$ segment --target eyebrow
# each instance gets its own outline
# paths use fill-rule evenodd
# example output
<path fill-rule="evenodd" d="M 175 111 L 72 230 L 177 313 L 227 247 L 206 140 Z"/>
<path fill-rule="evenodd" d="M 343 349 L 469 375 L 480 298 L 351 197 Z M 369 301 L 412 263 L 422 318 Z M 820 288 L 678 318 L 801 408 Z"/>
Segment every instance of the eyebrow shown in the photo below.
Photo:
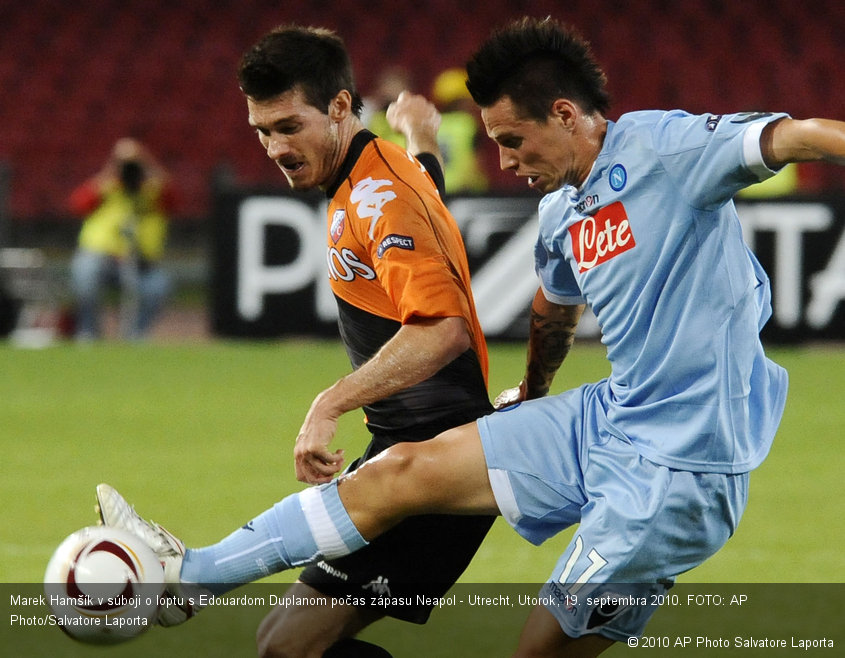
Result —
<path fill-rule="evenodd" d="M 251 114 L 248 118 L 248 122 L 251 127 L 267 129 L 267 130 L 277 128 L 284 125 L 294 123 L 301 121 L 301 118 L 299 114 L 293 114 L 275 120 L 270 125 L 264 125 L 255 121 Z"/>
<path fill-rule="evenodd" d="M 494 141 L 501 144 L 504 141 L 516 139 L 523 139 L 522 136 L 510 131 L 506 131 L 501 133 L 495 134 L 490 136 Z"/>

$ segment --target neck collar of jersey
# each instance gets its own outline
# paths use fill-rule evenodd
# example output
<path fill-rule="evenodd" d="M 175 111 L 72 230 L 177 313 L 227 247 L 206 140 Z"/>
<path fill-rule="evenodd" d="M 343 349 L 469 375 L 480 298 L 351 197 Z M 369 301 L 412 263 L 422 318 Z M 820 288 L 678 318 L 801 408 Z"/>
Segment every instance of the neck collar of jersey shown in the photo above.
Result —
<path fill-rule="evenodd" d="M 326 195 L 328 199 L 332 199 L 342 183 L 350 174 L 353 168 L 365 147 L 377 136 L 368 130 L 364 129 L 357 133 L 352 140 L 345 158 L 338 171 L 337 176 L 333 184 L 326 189 Z"/>

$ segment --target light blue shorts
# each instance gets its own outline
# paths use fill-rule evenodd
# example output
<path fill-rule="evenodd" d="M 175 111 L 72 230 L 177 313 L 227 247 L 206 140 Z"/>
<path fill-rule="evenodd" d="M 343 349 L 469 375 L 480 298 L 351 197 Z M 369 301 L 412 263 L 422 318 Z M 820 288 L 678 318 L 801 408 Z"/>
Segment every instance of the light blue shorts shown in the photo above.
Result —
<path fill-rule="evenodd" d="M 477 420 L 494 495 L 503 517 L 525 538 L 536 545 L 574 524 L 581 524 L 542 591 L 544 602 L 569 636 L 597 633 L 617 641 L 641 634 L 656 607 L 655 596 L 666 592 L 678 574 L 697 566 L 721 548 L 734 531 L 747 502 L 748 474 L 696 473 L 671 469 L 643 459 L 628 440 L 609 429 L 597 391 L 600 384 L 590 384 L 557 396 L 526 402 Z"/>

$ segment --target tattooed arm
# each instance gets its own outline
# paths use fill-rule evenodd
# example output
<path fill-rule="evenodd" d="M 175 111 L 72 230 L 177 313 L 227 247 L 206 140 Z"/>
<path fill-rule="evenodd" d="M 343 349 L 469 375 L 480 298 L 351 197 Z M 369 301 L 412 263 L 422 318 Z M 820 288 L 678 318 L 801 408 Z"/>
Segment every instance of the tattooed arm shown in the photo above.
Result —
<path fill-rule="evenodd" d="M 520 401 L 542 397 L 548 393 L 555 375 L 569 351 L 574 341 L 577 324 L 585 307 L 581 305 L 564 306 L 548 301 L 541 290 L 537 291 L 531 309 L 531 319 L 529 335 L 528 354 L 525 376 L 517 387 L 502 392 L 495 400 L 494 406 L 498 409 Z"/>

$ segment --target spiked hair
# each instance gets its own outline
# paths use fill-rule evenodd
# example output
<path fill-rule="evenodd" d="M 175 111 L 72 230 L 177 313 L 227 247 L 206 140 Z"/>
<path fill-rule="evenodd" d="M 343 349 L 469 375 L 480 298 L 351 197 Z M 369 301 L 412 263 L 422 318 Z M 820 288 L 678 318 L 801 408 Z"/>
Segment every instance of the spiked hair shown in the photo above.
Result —
<path fill-rule="evenodd" d="M 578 104 L 585 112 L 605 114 L 610 106 L 610 99 L 606 86 L 606 76 L 593 56 L 589 44 L 575 30 L 551 18 L 539 19 L 524 17 L 495 31 L 482 45 L 467 64 L 467 86 L 475 102 L 482 107 L 489 107 L 506 95 L 526 117 L 542 121 L 546 120 L 555 99 L 567 98 Z"/>

